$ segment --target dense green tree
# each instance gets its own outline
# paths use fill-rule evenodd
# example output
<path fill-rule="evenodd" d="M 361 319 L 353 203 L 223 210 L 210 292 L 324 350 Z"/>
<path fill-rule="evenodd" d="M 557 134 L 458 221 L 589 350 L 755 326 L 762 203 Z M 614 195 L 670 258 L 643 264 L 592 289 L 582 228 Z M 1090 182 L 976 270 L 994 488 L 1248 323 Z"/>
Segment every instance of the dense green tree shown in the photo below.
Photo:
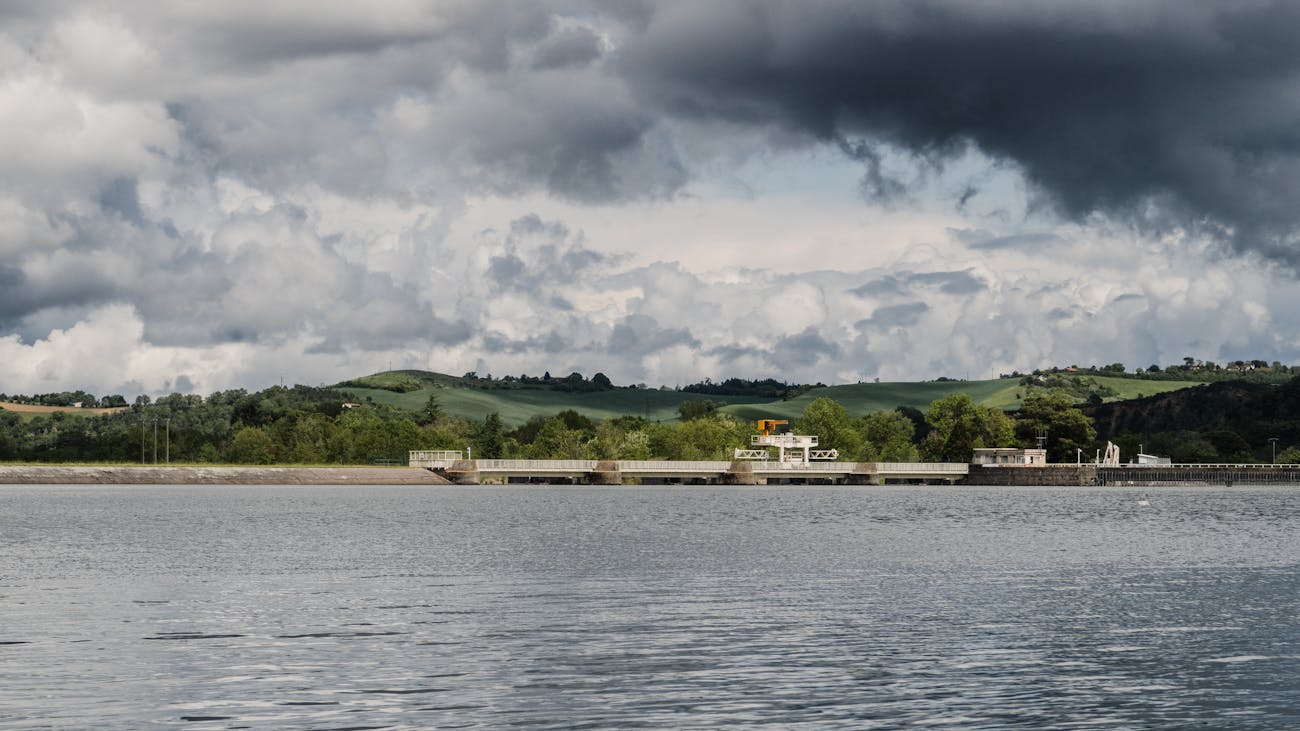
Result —
<path fill-rule="evenodd" d="M 1202 436 L 1215 448 L 1217 462 L 1228 463 L 1248 462 L 1254 460 L 1250 446 L 1245 439 L 1233 431 L 1224 429 L 1204 432 Z"/>
<path fill-rule="evenodd" d="M 1213 463 L 1219 460 L 1218 453 L 1214 446 L 1198 432 L 1185 430 L 1153 434 L 1147 447 L 1150 453 L 1168 455 L 1173 463 Z"/>
<path fill-rule="evenodd" d="M 554 418 L 562 423 L 568 429 L 586 432 L 593 432 L 595 428 L 594 422 L 589 418 L 573 409 L 567 409 L 557 413 Z"/>
<path fill-rule="evenodd" d="M 926 420 L 924 412 L 914 407 L 908 406 L 899 406 L 894 410 L 913 423 L 913 433 L 912 440 L 913 444 L 918 445 L 926 440 L 933 428 Z"/>
<path fill-rule="evenodd" d="M 259 427 L 243 427 L 236 432 L 232 438 L 227 454 L 228 460 L 233 463 L 252 464 L 271 464 L 276 460 L 273 451 L 274 443 L 267 431 Z"/>
<path fill-rule="evenodd" d="M 474 456 L 478 458 L 490 459 L 501 458 L 504 450 L 505 433 L 503 423 L 499 414 L 494 412 L 486 417 L 483 423 L 476 431 L 474 438 Z"/>
<path fill-rule="evenodd" d="M 284 419 L 290 427 L 285 437 L 286 457 L 289 462 L 305 464 L 315 464 L 331 462 L 331 456 L 329 449 L 332 433 L 336 427 L 332 419 L 320 414 L 307 414 L 297 419 Z"/>
<path fill-rule="evenodd" d="M 1033 447 L 1037 445 L 1037 437 L 1041 432 L 1046 435 L 1045 445 L 1049 462 L 1075 462 L 1079 454 L 1077 450 L 1092 451 L 1096 440 L 1096 432 L 1090 419 L 1075 407 L 1070 396 L 1060 392 L 1045 392 L 1037 391 L 1025 397 L 1015 417 L 1015 435 L 1021 447 Z"/>
<path fill-rule="evenodd" d="M 567 426 L 565 420 L 557 417 L 547 420 L 540 429 L 535 439 L 524 451 L 526 457 L 532 459 L 584 459 L 584 450 L 587 440 L 587 432 L 580 429 L 572 429 Z"/>
<path fill-rule="evenodd" d="M 710 400 L 698 400 L 692 399 L 681 402 L 678 407 L 679 418 L 683 421 L 688 421 L 697 419 L 710 417 L 717 413 L 718 404 Z"/>
<path fill-rule="evenodd" d="M 652 424 L 647 429 L 648 448 L 654 458 L 674 460 L 723 460 L 733 458 L 735 448 L 748 443 L 749 428 L 727 415 L 715 415 L 674 424 Z"/>
<path fill-rule="evenodd" d="M 915 426 L 907 416 L 896 411 L 880 411 L 868 414 L 859 421 L 859 426 L 866 445 L 866 452 L 874 461 L 891 462 L 911 462 L 919 460 L 919 453 L 913 441 Z"/>
<path fill-rule="evenodd" d="M 1277 464 L 1300 464 L 1300 447 L 1292 446 L 1277 454 Z"/>
<path fill-rule="evenodd" d="M 841 460 L 856 460 L 863 457 L 864 445 L 863 436 L 844 407 L 833 399 L 822 397 L 811 401 L 792 426 L 797 434 L 817 436 L 819 448 L 839 450 Z"/>
<path fill-rule="evenodd" d="M 442 414 L 442 410 L 441 405 L 436 394 L 431 394 L 425 403 L 420 413 L 420 417 L 418 423 L 423 426 L 435 423 Z"/>
<path fill-rule="evenodd" d="M 614 458 L 626 460 L 648 460 L 653 458 L 649 445 L 649 436 L 644 429 L 627 432 Z"/>
<path fill-rule="evenodd" d="M 977 406 L 968 394 L 956 393 L 932 402 L 925 418 L 934 430 L 921 445 L 921 455 L 931 461 L 968 461 L 972 458 L 974 448 L 1009 446 L 1014 442 L 1014 432 L 1011 421 L 1004 413 L 995 409 Z"/>

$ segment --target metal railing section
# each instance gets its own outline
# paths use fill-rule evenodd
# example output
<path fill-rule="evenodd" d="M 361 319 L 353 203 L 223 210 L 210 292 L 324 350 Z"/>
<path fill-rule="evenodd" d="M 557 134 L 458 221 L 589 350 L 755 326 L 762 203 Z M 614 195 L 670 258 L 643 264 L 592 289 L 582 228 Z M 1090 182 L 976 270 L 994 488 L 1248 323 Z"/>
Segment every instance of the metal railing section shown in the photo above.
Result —
<path fill-rule="evenodd" d="M 953 473 L 968 474 L 970 465 L 966 463 L 942 463 L 912 462 L 910 463 L 874 463 L 875 471 L 882 474 L 906 472 L 911 473 Z"/>
<path fill-rule="evenodd" d="M 626 460 L 617 462 L 622 472 L 670 472 L 674 471 L 687 472 L 700 472 L 723 473 L 730 470 L 731 462 L 727 461 L 690 461 L 652 460 Z"/>
<path fill-rule="evenodd" d="M 522 460 L 500 459 L 481 459 L 476 461 L 476 466 L 480 472 L 514 471 L 529 472 L 590 472 L 595 470 L 599 461 L 593 460 Z"/>
<path fill-rule="evenodd" d="M 812 462 L 768 460 L 746 460 L 755 473 L 803 472 L 826 473 L 925 474 L 967 474 L 970 466 L 964 463 L 866 463 L 827 461 Z M 596 472 L 602 460 L 577 460 L 478 459 L 473 461 L 477 471 L 520 474 L 573 473 Z M 617 470 L 633 475 L 640 473 L 681 474 L 725 474 L 732 470 L 732 461 L 704 460 L 681 461 L 665 460 L 614 460 Z M 410 452 L 409 465 L 445 469 L 462 460 L 462 452 L 450 450 L 415 450 Z M 1271 467 L 1296 469 L 1295 465 L 1193 465 L 1197 467 Z M 1133 465 L 1132 467 L 1166 467 L 1170 465 Z"/>

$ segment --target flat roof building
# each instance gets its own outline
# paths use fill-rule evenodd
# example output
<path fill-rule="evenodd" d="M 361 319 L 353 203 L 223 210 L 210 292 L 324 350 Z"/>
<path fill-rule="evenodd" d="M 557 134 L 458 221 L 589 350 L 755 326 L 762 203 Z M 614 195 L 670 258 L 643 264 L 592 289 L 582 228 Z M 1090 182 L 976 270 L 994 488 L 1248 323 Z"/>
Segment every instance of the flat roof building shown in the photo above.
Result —
<path fill-rule="evenodd" d="M 1025 449 L 1010 447 L 1002 447 L 1000 448 L 975 448 L 972 460 L 973 464 L 988 466 L 1034 466 L 1038 467 L 1047 466 L 1046 449 Z"/>

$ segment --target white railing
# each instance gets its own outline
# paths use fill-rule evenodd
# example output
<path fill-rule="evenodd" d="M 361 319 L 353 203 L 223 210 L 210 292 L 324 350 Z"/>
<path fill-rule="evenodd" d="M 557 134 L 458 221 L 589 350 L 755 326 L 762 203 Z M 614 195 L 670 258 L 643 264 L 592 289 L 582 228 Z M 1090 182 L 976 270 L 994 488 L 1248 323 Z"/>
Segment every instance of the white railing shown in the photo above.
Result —
<path fill-rule="evenodd" d="M 967 474 L 970 466 L 965 463 L 864 463 L 829 461 L 810 462 L 764 459 L 748 461 L 754 472 L 763 473 L 789 472 L 893 474 Z M 596 472 L 601 460 L 574 460 L 481 459 L 473 461 L 479 472 L 517 474 L 572 474 Z M 634 475 L 638 473 L 679 474 L 723 474 L 731 471 L 732 461 L 703 460 L 685 461 L 663 460 L 621 460 L 614 462 L 615 469 Z M 449 468 L 462 458 L 460 452 L 451 450 L 415 450 L 410 452 L 410 465 L 434 468 Z M 1300 469 L 1297 465 L 1181 465 L 1185 467 L 1267 467 Z M 1169 467 L 1171 465 L 1131 465 L 1143 468 Z"/>
<path fill-rule="evenodd" d="M 595 470 L 598 463 L 596 460 L 523 460 L 501 459 L 481 459 L 476 461 L 476 466 L 480 472 L 508 472 L 512 471 L 525 472 L 590 472 Z"/>
<path fill-rule="evenodd" d="M 625 460 L 618 462 L 620 469 L 624 472 L 661 472 L 722 473 L 730 471 L 731 461 L 711 461 Z"/>
<path fill-rule="evenodd" d="M 443 468 L 449 467 L 455 462 L 463 459 L 461 450 L 411 450 L 408 454 L 408 465 L 414 467 Z"/>
<path fill-rule="evenodd" d="M 970 466 L 966 463 L 943 463 L 911 462 L 909 463 L 874 463 L 875 471 L 879 473 L 954 473 L 967 474 Z"/>
<path fill-rule="evenodd" d="M 845 462 L 812 462 L 790 461 L 782 462 L 777 460 L 752 462 L 754 472 L 805 471 L 827 473 L 825 472 L 844 473 L 850 473 L 855 471 L 857 463 Z"/>
<path fill-rule="evenodd" d="M 763 434 L 751 435 L 751 446 L 760 446 L 783 447 L 789 449 L 796 449 L 818 446 L 819 437 L 812 435 L 797 435 L 785 433 L 781 434 Z"/>
<path fill-rule="evenodd" d="M 430 461 L 438 461 L 457 460 L 462 459 L 463 452 L 459 450 L 413 450 L 408 453 L 411 460 Z"/>

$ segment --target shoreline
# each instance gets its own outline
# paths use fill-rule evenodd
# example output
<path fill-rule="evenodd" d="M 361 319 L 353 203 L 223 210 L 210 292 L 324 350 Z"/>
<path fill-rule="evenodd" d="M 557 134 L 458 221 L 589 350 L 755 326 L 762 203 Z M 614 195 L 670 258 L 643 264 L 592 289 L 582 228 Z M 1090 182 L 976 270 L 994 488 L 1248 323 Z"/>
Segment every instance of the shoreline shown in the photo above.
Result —
<path fill-rule="evenodd" d="M 432 472 L 419 467 L 285 467 L 263 466 L 132 466 L 0 465 L 0 485 L 42 484 L 201 485 L 444 485 L 452 483 Z"/>

